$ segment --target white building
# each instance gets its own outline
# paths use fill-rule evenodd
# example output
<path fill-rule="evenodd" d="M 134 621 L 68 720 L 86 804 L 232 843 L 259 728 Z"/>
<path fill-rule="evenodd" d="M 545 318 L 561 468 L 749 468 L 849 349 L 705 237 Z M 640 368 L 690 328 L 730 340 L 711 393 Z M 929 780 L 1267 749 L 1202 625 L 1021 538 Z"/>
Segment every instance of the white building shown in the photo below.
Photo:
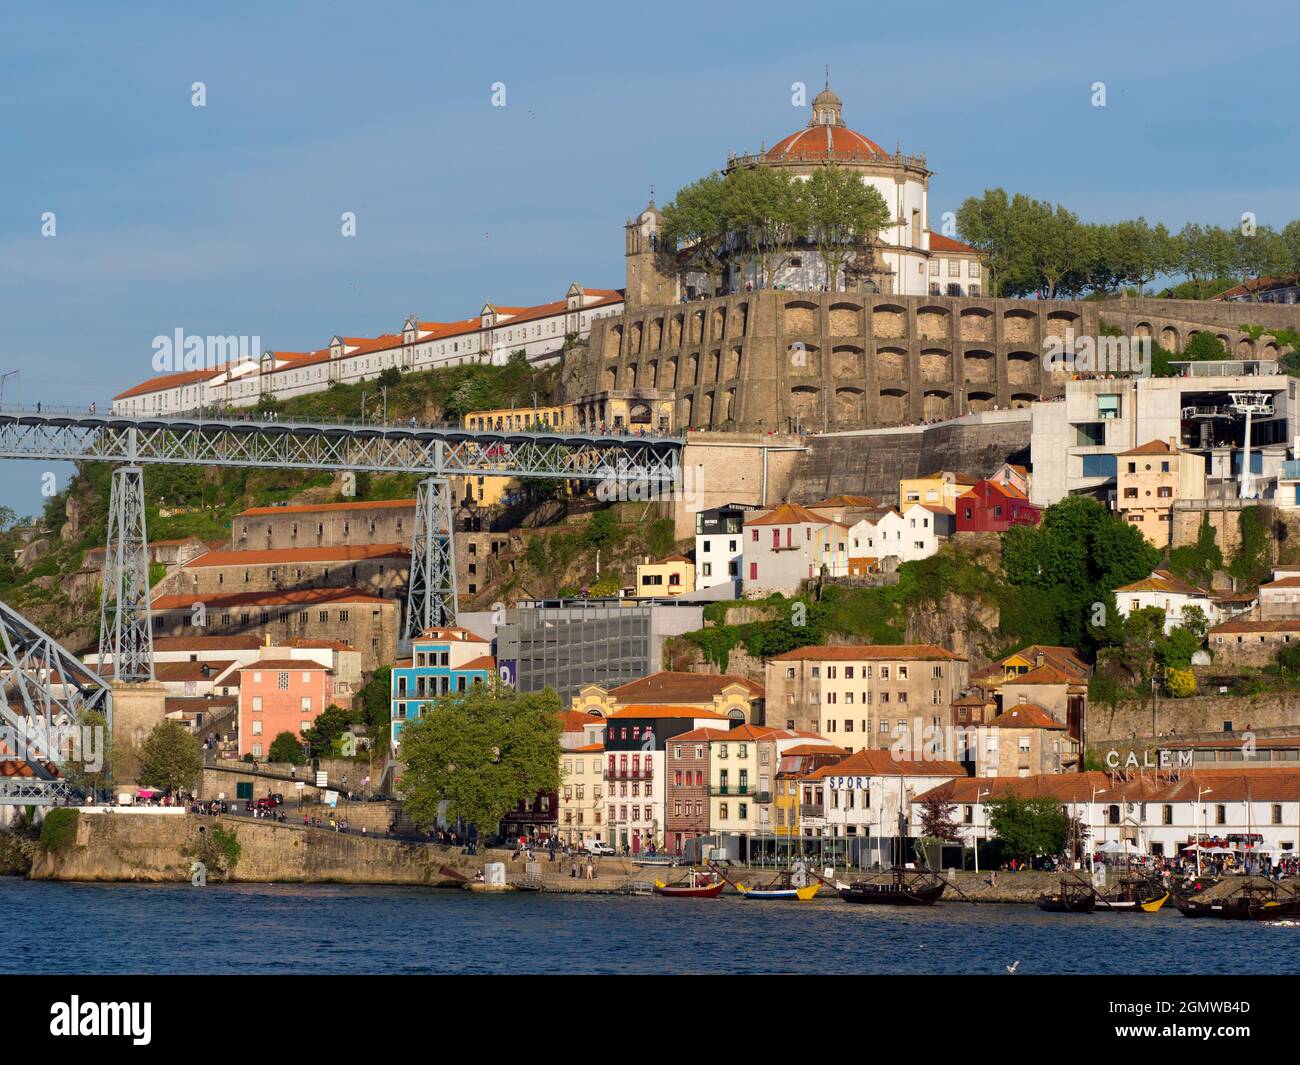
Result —
<path fill-rule="evenodd" d="M 699 511 L 696 516 L 695 553 L 695 588 L 699 590 L 726 583 L 738 583 L 742 578 L 744 523 L 746 514 L 756 508 L 749 504 L 730 504 L 726 506 Z"/>
<path fill-rule="evenodd" d="M 135 415 L 164 415 L 213 406 L 254 406 L 264 396 L 282 400 L 327 389 L 333 383 L 353 383 L 375 379 L 383 370 L 422 371 L 470 363 L 503 365 L 514 351 L 523 350 L 530 362 L 544 364 L 558 357 L 568 336 L 587 337 L 594 319 L 623 313 L 623 295 L 619 290 L 586 289 L 574 282 L 563 299 L 531 307 L 485 304 L 476 316 L 453 322 L 423 322 L 413 317 L 404 322 L 400 332 L 372 337 L 333 337 L 326 347 L 306 352 L 265 351 L 258 359 L 229 360 L 217 365 L 203 355 L 203 367 L 158 375 L 119 394 L 113 399 L 112 413 Z"/>
<path fill-rule="evenodd" d="M 941 538 L 952 534 L 956 516 L 948 508 L 920 503 L 913 503 L 900 510 L 896 508 L 883 515 L 876 524 L 874 537 L 875 549 L 871 553 L 880 558 L 893 556 L 903 562 L 920 560 L 932 556 L 938 549 Z"/>
<path fill-rule="evenodd" d="M 1139 610 L 1155 607 L 1165 614 L 1164 629 L 1166 635 L 1184 622 L 1183 612 L 1189 607 L 1196 607 L 1202 610 L 1212 627 L 1224 620 L 1218 603 L 1209 592 L 1183 582 L 1167 570 L 1156 570 L 1147 578 L 1116 588 L 1115 593 L 1117 610 L 1124 619 Z"/>
<path fill-rule="evenodd" d="M 745 596 L 763 596 L 777 591 L 787 595 L 797 591 L 800 582 L 822 576 L 842 576 L 848 573 L 848 526 L 824 518 L 797 503 L 784 503 L 771 510 L 746 514 L 743 535 L 743 580 Z"/>
<path fill-rule="evenodd" d="M 899 835 L 899 809 L 906 817 L 904 828 L 909 838 L 920 835 L 920 822 L 912 807 L 917 796 L 966 775 L 962 766 L 956 762 L 896 760 L 891 751 L 863 749 L 838 762 L 813 771 L 800 782 L 813 786 L 814 805 L 801 813 L 800 824 L 806 836 L 819 836 L 839 840 L 861 840 L 856 846 L 844 846 L 853 864 L 890 866 L 891 848 Z"/>

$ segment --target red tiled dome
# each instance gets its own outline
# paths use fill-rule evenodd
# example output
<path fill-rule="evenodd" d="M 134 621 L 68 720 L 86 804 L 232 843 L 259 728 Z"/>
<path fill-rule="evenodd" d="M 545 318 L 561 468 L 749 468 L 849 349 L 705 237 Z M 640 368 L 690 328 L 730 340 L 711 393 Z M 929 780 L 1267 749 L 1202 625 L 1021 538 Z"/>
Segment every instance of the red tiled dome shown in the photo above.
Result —
<path fill-rule="evenodd" d="M 827 125 L 808 126 L 784 138 L 765 153 L 763 159 L 771 161 L 784 161 L 802 158 L 816 160 L 834 159 L 841 160 L 884 158 L 889 155 L 879 145 L 862 135 L 842 125 Z"/>

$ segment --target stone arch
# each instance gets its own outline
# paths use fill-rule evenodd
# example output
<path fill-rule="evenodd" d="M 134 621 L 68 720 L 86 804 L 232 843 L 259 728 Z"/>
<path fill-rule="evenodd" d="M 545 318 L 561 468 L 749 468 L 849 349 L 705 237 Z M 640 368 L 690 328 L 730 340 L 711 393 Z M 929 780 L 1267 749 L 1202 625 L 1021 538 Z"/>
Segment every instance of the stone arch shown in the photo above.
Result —
<path fill-rule="evenodd" d="M 1181 349 L 1180 336 L 1178 329 L 1171 325 L 1166 325 L 1160 329 L 1159 340 L 1160 347 L 1177 354 Z"/>
<path fill-rule="evenodd" d="M 941 307 L 933 306 L 927 306 L 917 309 L 917 326 L 920 339 L 925 340 L 945 340 L 949 338 L 950 332 L 950 316 L 947 310 Z"/>
<path fill-rule="evenodd" d="M 848 386 L 835 388 L 834 417 L 836 424 L 843 426 L 853 426 L 862 422 L 864 414 L 864 390 L 858 387 Z"/>
<path fill-rule="evenodd" d="M 972 412 L 988 411 L 992 409 L 995 403 L 995 395 L 986 391 L 972 391 L 967 393 L 966 402 L 967 409 Z"/>
<path fill-rule="evenodd" d="M 1254 341 L 1248 337 L 1240 337 L 1237 342 L 1235 355 L 1239 359 L 1251 359 L 1254 357 L 1255 347 Z"/>
<path fill-rule="evenodd" d="M 647 363 L 646 384 L 647 387 L 653 389 L 658 387 L 658 373 L 659 365 L 657 360 L 652 360 Z"/>
<path fill-rule="evenodd" d="M 1278 359 L 1280 350 L 1276 341 L 1270 338 L 1265 344 L 1262 351 L 1263 357 L 1270 359 Z"/>
<path fill-rule="evenodd" d="M 1231 352 L 1232 348 L 1232 343 L 1227 333 L 1220 333 L 1216 336 L 1226 351 Z"/>
<path fill-rule="evenodd" d="M 1030 351 L 1013 351 L 1008 354 L 1007 361 L 1007 368 L 1008 382 L 1013 385 L 1033 384 L 1037 379 L 1038 358 Z"/>
<path fill-rule="evenodd" d="M 820 420 L 819 400 L 820 391 L 817 387 L 810 385 L 799 385 L 790 388 L 790 414 L 792 418 L 798 416 L 805 427 Z"/>
<path fill-rule="evenodd" d="M 832 376 L 837 379 L 850 378 L 860 378 L 864 376 L 862 361 L 863 352 L 861 348 L 850 345 L 842 345 L 833 347 L 831 355 L 831 368 Z"/>
<path fill-rule="evenodd" d="M 926 348 L 921 351 L 920 359 L 921 379 L 927 382 L 947 381 L 951 379 L 952 371 L 952 361 L 950 352 L 941 348 Z"/>
<path fill-rule="evenodd" d="M 719 339 L 723 337 L 725 333 L 726 319 L 726 308 L 723 306 L 718 306 L 713 311 L 710 330 L 710 339 Z"/>
<path fill-rule="evenodd" d="M 620 352 L 623 334 L 622 324 L 610 325 L 605 335 L 604 344 L 604 356 L 609 357 L 617 357 Z"/>
<path fill-rule="evenodd" d="M 648 343 L 647 350 L 652 351 L 657 351 L 662 347 L 663 329 L 663 317 L 657 317 L 651 321 L 648 333 Z"/>
<path fill-rule="evenodd" d="M 682 398 L 683 424 L 687 426 L 694 426 L 694 398 L 690 394 Z"/>
<path fill-rule="evenodd" d="M 700 406 L 700 422 L 703 427 L 711 427 L 713 423 L 713 419 L 715 400 L 715 393 L 710 389 L 703 394 Z"/>
<path fill-rule="evenodd" d="M 861 319 L 862 306 L 857 304 L 845 302 L 838 302 L 831 305 L 829 315 L 829 332 L 832 337 L 846 337 L 859 336 L 863 334 Z"/>
<path fill-rule="evenodd" d="M 661 388 L 668 390 L 672 390 L 676 388 L 678 379 L 679 361 L 679 356 L 672 356 L 667 360 L 664 370 L 664 379 Z"/>
<path fill-rule="evenodd" d="M 907 333 L 907 315 L 904 308 L 896 305 L 881 304 L 875 306 L 872 312 L 872 333 L 876 338 L 885 339 L 900 339 L 905 337 Z"/>
<path fill-rule="evenodd" d="M 924 391 L 923 398 L 922 419 L 928 421 L 948 419 L 951 415 L 951 409 L 952 393 L 946 390 L 935 389 Z"/>
<path fill-rule="evenodd" d="M 787 347 L 787 373 L 792 376 L 820 376 L 820 349 L 815 345 L 807 344 L 801 341 L 793 341 Z"/>
<path fill-rule="evenodd" d="M 1076 312 L 1064 310 L 1056 310 L 1048 313 L 1045 325 L 1045 336 L 1064 337 L 1068 331 L 1074 328 L 1080 317 Z"/>
<path fill-rule="evenodd" d="M 1028 310 L 1017 308 L 1008 310 L 1003 315 L 1003 338 L 1006 343 L 1019 344 L 1033 344 L 1036 338 L 1034 313 Z"/>
<path fill-rule="evenodd" d="M 640 321 L 632 323 L 629 333 L 629 354 L 640 354 L 643 334 L 643 325 Z"/>
<path fill-rule="evenodd" d="M 669 329 L 669 347 L 676 347 L 681 346 L 684 326 L 684 319 L 683 315 L 679 313 L 671 318 Z"/>
<path fill-rule="evenodd" d="M 817 306 L 811 302 L 799 300 L 790 300 L 784 305 L 783 314 L 783 332 L 788 335 L 814 335 L 818 332 L 817 325 Z"/>
<path fill-rule="evenodd" d="M 605 386 L 605 391 L 613 391 L 617 390 L 617 368 L 613 366 L 609 366 L 604 370 Z"/>
<path fill-rule="evenodd" d="M 747 331 L 748 314 L 749 308 L 747 303 L 740 303 L 737 309 L 740 319 L 739 334 L 743 336 Z"/>
<path fill-rule="evenodd" d="M 629 424 L 633 426 L 647 426 L 652 424 L 653 418 L 651 405 L 647 402 L 638 400 L 629 404 Z"/>
<path fill-rule="evenodd" d="M 742 349 L 740 344 L 734 344 L 727 352 L 725 375 L 725 379 L 730 380 L 734 380 L 740 376 Z"/>
<path fill-rule="evenodd" d="M 905 379 L 907 375 L 907 354 L 902 348 L 890 347 L 880 348 L 876 356 L 877 376 L 883 380 L 898 380 Z"/>
<path fill-rule="evenodd" d="M 880 390 L 878 407 L 880 420 L 889 423 L 898 424 L 908 420 L 908 394 L 906 390 L 894 388 L 885 388 Z"/>
<path fill-rule="evenodd" d="M 703 341 L 705 321 L 705 312 L 702 308 L 692 313 L 690 323 L 690 343 L 697 344 Z"/>
<path fill-rule="evenodd" d="M 1038 395 L 1030 393 L 1014 393 L 1011 397 L 1011 406 L 1014 408 L 1022 408 L 1026 407 L 1040 399 Z"/>
<path fill-rule="evenodd" d="M 1153 330 L 1150 323 L 1144 321 L 1136 324 L 1134 335 L 1139 338 L 1148 337 L 1153 337 Z"/>
<path fill-rule="evenodd" d="M 715 349 L 707 355 L 706 362 L 706 368 L 704 380 L 708 382 L 718 382 L 721 378 L 721 355 L 720 351 Z"/>
<path fill-rule="evenodd" d="M 624 369 L 624 388 L 631 391 L 637 387 L 638 368 L 635 363 L 629 363 Z"/>
<path fill-rule="evenodd" d="M 966 351 L 963 357 L 963 380 L 970 384 L 987 385 L 994 384 L 996 380 L 995 361 L 993 352 L 985 350 L 974 349 Z"/>
<path fill-rule="evenodd" d="M 684 376 L 682 382 L 682 386 L 694 386 L 699 384 L 699 353 L 692 353 L 688 355 L 684 371 Z"/>
<path fill-rule="evenodd" d="M 989 310 L 982 308 L 969 308 L 962 311 L 960 315 L 960 340 L 970 342 L 982 342 L 991 343 L 994 339 L 993 319 L 992 314 Z"/>
<path fill-rule="evenodd" d="M 735 418 L 735 408 L 736 388 L 730 388 L 725 391 L 723 400 L 722 417 L 722 422 L 732 422 Z"/>

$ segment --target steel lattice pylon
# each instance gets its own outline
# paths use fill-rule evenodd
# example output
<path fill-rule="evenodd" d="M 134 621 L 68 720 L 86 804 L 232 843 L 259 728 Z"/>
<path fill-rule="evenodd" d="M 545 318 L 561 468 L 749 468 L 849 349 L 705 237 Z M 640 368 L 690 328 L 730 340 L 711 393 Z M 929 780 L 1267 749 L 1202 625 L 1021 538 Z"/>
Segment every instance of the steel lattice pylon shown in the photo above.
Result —
<path fill-rule="evenodd" d="M 59 643 L 8 606 L 0 602 L 0 757 L 26 767 L 27 772 L 16 775 L 0 774 L 0 805 L 40 805 L 58 802 L 69 794 L 66 781 L 51 772 L 48 765 L 62 761 L 71 732 L 81 726 L 83 713 L 94 710 L 103 714 L 111 733 L 112 717 L 112 691 L 104 680 Z"/>
<path fill-rule="evenodd" d="M 445 478 L 432 477 L 418 483 L 407 602 L 403 638 L 412 639 L 429 627 L 455 625 L 457 600 L 450 485 Z"/>
<path fill-rule="evenodd" d="M 142 466 L 130 465 L 113 470 L 106 550 L 103 569 L 99 651 L 101 670 L 111 657 L 116 680 L 126 682 L 154 680 L 152 629 L 143 475 Z"/>

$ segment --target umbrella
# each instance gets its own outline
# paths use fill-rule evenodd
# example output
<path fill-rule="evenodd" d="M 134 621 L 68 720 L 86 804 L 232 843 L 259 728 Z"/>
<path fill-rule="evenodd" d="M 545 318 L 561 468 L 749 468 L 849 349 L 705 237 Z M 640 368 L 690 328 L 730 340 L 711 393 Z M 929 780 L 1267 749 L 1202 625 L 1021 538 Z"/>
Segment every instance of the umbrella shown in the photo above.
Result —
<path fill-rule="evenodd" d="M 1119 842 L 1111 840 L 1105 843 L 1100 849 L 1100 852 L 1110 854 L 1122 853 L 1126 850 L 1127 840 L 1123 846 Z"/>

